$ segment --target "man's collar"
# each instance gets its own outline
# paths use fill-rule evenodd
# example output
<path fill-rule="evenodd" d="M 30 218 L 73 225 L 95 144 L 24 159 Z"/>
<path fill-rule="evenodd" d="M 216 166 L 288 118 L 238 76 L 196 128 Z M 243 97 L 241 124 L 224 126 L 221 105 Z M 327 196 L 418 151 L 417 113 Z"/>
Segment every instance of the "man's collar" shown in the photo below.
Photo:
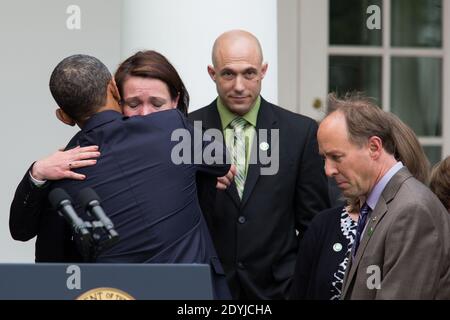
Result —
<path fill-rule="evenodd" d="M 222 100 L 218 96 L 217 101 L 217 108 L 221 119 L 222 129 L 227 128 L 232 121 L 238 116 L 230 111 L 224 104 Z M 261 96 L 258 97 L 248 113 L 241 117 L 243 118 L 254 127 L 256 128 L 257 119 L 261 104 Z"/>
<path fill-rule="evenodd" d="M 383 191 L 388 183 L 397 172 L 404 167 L 403 162 L 398 162 L 392 167 L 391 167 L 374 187 L 368 196 L 366 202 L 373 211 Z"/>
<path fill-rule="evenodd" d="M 110 122 L 123 117 L 124 116 L 120 113 L 116 111 L 112 110 L 107 110 L 95 114 L 88 119 L 82 129 L 82 131 L 86 132 L 91 130 L 106 123 Z"/>

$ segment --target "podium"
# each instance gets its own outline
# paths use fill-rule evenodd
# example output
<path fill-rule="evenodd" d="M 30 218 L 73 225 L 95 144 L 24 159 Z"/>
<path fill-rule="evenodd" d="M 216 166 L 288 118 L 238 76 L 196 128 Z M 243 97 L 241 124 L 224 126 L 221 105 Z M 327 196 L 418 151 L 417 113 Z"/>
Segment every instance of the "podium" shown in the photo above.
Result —
<path fill-rule="evenodd" d="M 209 265 L 196 264 L 60 264 L 38 263 L 40 264 L 0 264 L 0 300 L 135 300 L 209 300 L 213 298 L 211 277 Z"/>

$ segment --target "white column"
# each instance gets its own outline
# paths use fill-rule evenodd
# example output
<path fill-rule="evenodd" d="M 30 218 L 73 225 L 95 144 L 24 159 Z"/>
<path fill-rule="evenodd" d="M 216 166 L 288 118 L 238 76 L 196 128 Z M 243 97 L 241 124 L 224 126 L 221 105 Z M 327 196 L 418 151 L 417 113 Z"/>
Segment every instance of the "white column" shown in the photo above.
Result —
<path fill-rule="evenodd" d="M 279 44 L 279 94 L 281 106 L 318 120 L 323 119 L 328 89 L 328 31 L 329 19 L 328 0 L 279 0 L 278 5 L 278 12 L 279 20 L 278 24 Z M 317 109 L 315 104 L 321 104 L 323 108 Z"/>
<path fill-rule="evenodd" d="M 215 86 L 207 73 L 207 65 L 211 63 L 211 49 L 214 41 L 221 33 L 233 29 L 244 29 L 256 35 L 260 41 L 264 52 L 264 60 L 269 63 L 269 71 L 263 82 L 262 96 L 271 102 L 277 103 L 278 90 L 277 85 L 277 0 L 228 0 L 224 1 L 212 0 L 124 0 L 122 14 L 122 47 L 121 54 L 123 59 L 139 50 L 152 49 L 164 54 L 172 63 L 180 74 L 191 96 L 190 112 L 210 103 L 217 96 Z"/>

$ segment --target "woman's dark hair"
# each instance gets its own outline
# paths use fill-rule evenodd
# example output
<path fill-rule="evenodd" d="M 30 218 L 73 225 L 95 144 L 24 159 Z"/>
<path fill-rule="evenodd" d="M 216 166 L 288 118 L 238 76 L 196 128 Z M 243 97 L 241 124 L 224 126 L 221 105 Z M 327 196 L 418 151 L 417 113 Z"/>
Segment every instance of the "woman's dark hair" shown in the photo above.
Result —
<path fill-rule="evenodd" d="M 430 189 L 435 193 L 446 208 L 450 211 L 450 155 L 443 160 L 434 166 L 431 175 Z"/>
<path fill-rule="evenodd" d="M 138 52 L 124 61 L 119 67 L 115 74 L 115 79 L 120 95 L 123 96 L 123 90 L 125 82 L 129 76 L 157 79 L 165 83 L 168 87 L 171 98 L 174 100 L 179 96 L 177 108 L 186 116 L 189 104 L 189 95 L 187 90 L 177 71 L 169 61 L 161 54 L 152 50 Z"/>

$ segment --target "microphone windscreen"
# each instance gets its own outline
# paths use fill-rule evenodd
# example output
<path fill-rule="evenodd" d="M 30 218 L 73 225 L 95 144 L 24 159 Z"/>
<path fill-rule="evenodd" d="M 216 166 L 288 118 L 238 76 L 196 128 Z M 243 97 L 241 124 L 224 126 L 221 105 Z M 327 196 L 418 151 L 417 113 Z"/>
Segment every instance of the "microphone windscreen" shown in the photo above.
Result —
<path fill-rule="evenodd" d="M 84 209 L 86 210 L 91 202 L 95 200 L 99 201 L 100 203 L 100 199 L 96 192 L 91 188 L 85 188 L 78 194 L 78 198 L 79 202 Z"/>
<path fill-rule="evenodd" d="M 49 201 L 53 207 L 54 208 L 57 210 L 59 208 L 59 204 L 64 200 L 68 200 L 71 202 L 73 201 L 67 192 L 60 188 L 56 188 L 50 192 L 48 197 Z"/>

